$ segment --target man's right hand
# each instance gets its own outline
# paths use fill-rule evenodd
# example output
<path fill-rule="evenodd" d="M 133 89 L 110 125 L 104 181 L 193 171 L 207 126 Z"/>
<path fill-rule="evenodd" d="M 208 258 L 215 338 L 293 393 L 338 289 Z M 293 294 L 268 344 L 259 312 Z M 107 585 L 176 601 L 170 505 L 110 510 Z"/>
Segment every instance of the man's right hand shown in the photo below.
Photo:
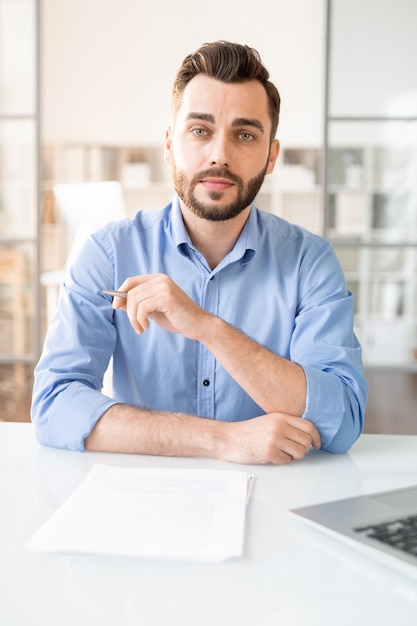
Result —
<path fill-rule="evenodd" d="M 293 460 L 300 459 L 306 455 L 311 447 L 319 450 L 321 443 L 319 433 L 312 422 L 295 416 L 277 412 L 238 422 L 221 422 L 225 425 L 226 435 L 224 441 L 224 446 L 220 451 L 219 458 L 242 464 L 287 464 Z"/>

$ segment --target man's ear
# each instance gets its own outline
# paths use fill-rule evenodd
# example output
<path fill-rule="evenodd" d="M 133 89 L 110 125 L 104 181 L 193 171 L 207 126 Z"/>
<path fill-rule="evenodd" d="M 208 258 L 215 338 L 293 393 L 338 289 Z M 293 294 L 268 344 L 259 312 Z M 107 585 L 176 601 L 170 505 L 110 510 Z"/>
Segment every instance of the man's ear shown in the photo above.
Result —
<path fill-rule="evenodd" d="M 279 140 L 276 139 L 272 141 L 270 149 L 269 156 L 266 173 L 269 174 L 273 172 L 274 168 L 280 152 L 280 144 Z"/>
<path fill-rule="evenodd" d="M 164 159 L 167 164 L 171 164 L 171 160 L 172 140 L 172 136 L 171 129 L 169 126 L 166 130 L 165 136 L 164 151 Z"/>

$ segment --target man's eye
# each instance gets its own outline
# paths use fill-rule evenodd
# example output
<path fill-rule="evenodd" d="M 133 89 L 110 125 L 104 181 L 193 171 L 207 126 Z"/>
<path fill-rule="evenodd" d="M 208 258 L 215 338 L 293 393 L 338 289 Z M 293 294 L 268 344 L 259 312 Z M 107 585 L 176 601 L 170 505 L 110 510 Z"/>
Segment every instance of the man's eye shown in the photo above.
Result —
<path fill-rule="evenodd" d="M 254 137 L 251 133 L 245 132 L 243 133 L 241 133 L 240 136 L 241 139 L 246 142 L 250 141 L 254 139 Z"/>
<path fill-rule="evenodd" d="M 192 130 L 192 133 L 198 137 L 202 137 L 206 135 L 207 135 L 207 131 L 201 128 L 196 128 Z"/>

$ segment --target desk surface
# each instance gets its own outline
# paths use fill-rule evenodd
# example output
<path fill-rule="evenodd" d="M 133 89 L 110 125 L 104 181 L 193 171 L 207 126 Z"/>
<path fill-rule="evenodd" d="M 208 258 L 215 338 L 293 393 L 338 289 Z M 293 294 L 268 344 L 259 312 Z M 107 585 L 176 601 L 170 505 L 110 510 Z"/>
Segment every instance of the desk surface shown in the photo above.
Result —
<path fill-rule="evenodd" d="M 363 493 L 410 485 L 417 482 L 417 436 L 363 435 L 348 454 L 339 456 L 313 451 L 302 460 L 287 466 L 249 466 L 256 478 L 248 511 L 244 558 L 220 564 L 194 564 L 111 557 L 36 555 L 25 552 L 25 542 L 50 514 L 64 501 L 96 462 L 119 466 L 139 467 L 248 468 L 208 459 L 185 459 L 71 452 L 40 447 L 35 443 L 31 424 L 0 424 L 0 624 L 6 626 L 161 626 L 290 626 L 363 625 L 367 624 L 415 626 L 417 613 L 417 582 L 380 565 L 340 542 L 297 522 L 286 511 L 291 508 Z"/>

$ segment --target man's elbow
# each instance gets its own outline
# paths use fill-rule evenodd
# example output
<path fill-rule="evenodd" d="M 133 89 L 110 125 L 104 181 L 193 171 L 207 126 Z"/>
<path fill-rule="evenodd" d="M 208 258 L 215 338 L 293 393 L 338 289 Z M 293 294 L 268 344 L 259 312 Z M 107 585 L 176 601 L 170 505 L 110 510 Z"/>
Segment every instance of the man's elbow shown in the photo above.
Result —
<path fill-rule="evenodd" d="M 363 431 L 364 425 L 364 420 L 362 412 L 358 407 L 357 411 L 351 411 L 342 421 L 339 429 L 331 441 L 322 446 L 322 450 L 336 454 L 342 454 L 347 453 L 359 438 Z"/>

